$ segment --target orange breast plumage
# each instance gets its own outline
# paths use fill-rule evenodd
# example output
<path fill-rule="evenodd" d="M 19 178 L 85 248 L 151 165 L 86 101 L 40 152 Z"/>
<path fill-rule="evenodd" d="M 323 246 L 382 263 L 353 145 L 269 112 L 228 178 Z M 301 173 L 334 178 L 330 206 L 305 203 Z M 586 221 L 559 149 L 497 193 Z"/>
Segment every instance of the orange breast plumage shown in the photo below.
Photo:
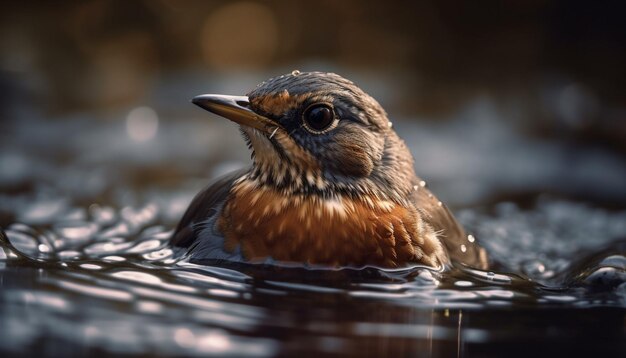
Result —
<path fill-rule="evenodd" d="M 280 261 L 341 266 L 355 266 L 374 265 L 384 267 L 397 267 L 412 264 L 422 264 L 438 268 L 449 260 L 433 228 L 424 222 L 416 209 L 366 195 L 356 198 L 338 195 L 329 198 L 313 195 L 286 194 L 274 188 L 260 185 L 253 180 L 243 179 L 233 186 L 217 226 L 226 239 L 226 249 L 233 251 L 239 247 L 247 260 L 260 261 L 270 258 Z"/>

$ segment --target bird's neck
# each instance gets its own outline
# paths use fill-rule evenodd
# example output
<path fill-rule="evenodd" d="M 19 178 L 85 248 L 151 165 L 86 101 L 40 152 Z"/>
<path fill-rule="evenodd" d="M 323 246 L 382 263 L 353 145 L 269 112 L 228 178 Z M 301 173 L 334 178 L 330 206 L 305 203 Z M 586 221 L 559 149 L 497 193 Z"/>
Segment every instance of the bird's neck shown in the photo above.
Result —
<path fill-rule="evenodd" d="M 245 177 L 245 181 L 250 185 L 262 189 L 270 189 L 286 197 L 295 196 L 306 196 L 327 199 L 342 197 L 358 198 L 364 196 L 369 196 L 391 201 L 400 204 L 405 203 L 411 191 L 403 186 L 399 188 L 394 187 L 388 184 L 395 184 L 393 179 L 385 176 L 376 176 L 364 178 L 347 178 L 321 172 L 306 172 L 302 173 L 284 168 L 268 168 L 260 166 L 254 166 Z"/>
<path fill-rule="evenodd" d="M 341 195 L 355 198 L 366 195 L 401 204 L 406 202 L 418 180 L 414 172 L 412 156 L 404 143 L 394 132 L 385 138 L 385 148 L 380 160 L 369 175 L 360 177 L 342 175 L 312 164 L 312 160 L 306 161 L 255 155 L 252 168 L 245 178 L 252 186 L 271 188 L 284 195 L 307 195 L 331 198 Z"/>

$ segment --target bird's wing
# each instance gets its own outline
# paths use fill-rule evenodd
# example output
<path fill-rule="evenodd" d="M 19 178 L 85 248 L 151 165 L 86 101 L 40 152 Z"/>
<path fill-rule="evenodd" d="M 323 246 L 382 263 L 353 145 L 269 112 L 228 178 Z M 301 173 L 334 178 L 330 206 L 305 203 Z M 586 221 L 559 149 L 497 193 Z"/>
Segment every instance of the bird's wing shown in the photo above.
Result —
<path fill-rule="evenodd" d="M 205 221 L 215 215 L 225 201 L 234 182 L 248 171 L 248 169 L 242 169 L 227 174 L 218 178 L 210 184 L 203 190 L 195 196 L 179 223 L 170 240 L 171 245 L 182 247 L 188 247 L 195 241 L 196 235 L 196 230 L 194 230 L 194 225 Z"/>
<path fill-rule="evenodd" d="M 447 207 L 442 203 L 425 187 L 420 187 L 413 193 L 413 200 L 423 218 L 438 234 L 438 236 L 445 246 L 452 261 L 459 262 L 475 268 L 487 269 L 487 258 L 485 250 L 478 245 L 476 241 L 471 242 L 468 237 L 463 228 L 457 221 Z"/>

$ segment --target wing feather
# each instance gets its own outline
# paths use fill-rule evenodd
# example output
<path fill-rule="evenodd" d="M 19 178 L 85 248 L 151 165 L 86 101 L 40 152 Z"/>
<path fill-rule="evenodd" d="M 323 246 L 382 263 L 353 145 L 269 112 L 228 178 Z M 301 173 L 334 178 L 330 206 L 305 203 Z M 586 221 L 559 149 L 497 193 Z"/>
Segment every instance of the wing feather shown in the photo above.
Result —
<path fill-rule="evenodd" d="M 197 232 L 196 228 L 197 224 L 206 222 L 211 218 L 216 215 L 219 209 L 226 200 L 235 181 L 247 173 L 248 169 L 242 169 L 227 174 L 218 178 L 210 184 L 203 190 L 195 196 L 179 223 L 170 240 L 171 245 L 182 247 L 188 247 L 192 245 L 197 238 Z"/>
<path fill-rule="evenodd" d="M 476 243 L 468 240 L 467 235 L 462 226 L 459 224 L 445 204 L 441 203 L 426 187 L 419 187 L 414 192 L 412 198 L 424 220 L 438 233 L 438 236 L 443 243 L 452 261 L 459 262 L 475 268 L 487 269 L 487 259 L 485 250 Z"/>

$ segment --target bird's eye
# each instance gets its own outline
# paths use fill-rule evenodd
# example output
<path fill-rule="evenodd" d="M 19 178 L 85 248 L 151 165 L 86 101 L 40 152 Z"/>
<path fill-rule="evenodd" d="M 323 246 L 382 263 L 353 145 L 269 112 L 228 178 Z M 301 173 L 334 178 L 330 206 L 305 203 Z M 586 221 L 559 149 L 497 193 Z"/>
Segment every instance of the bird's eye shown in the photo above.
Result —
<path fill-rule="evenodd" d="M 303 118 L 305 127 L 310 131 L 317 134 L 322 133 L 331 128 L 331 127 L 335 122 L 335 115 L 333 109 L 329 105 L 325 104 L 313 104 L 306 109 L 303 114 Z"/>

